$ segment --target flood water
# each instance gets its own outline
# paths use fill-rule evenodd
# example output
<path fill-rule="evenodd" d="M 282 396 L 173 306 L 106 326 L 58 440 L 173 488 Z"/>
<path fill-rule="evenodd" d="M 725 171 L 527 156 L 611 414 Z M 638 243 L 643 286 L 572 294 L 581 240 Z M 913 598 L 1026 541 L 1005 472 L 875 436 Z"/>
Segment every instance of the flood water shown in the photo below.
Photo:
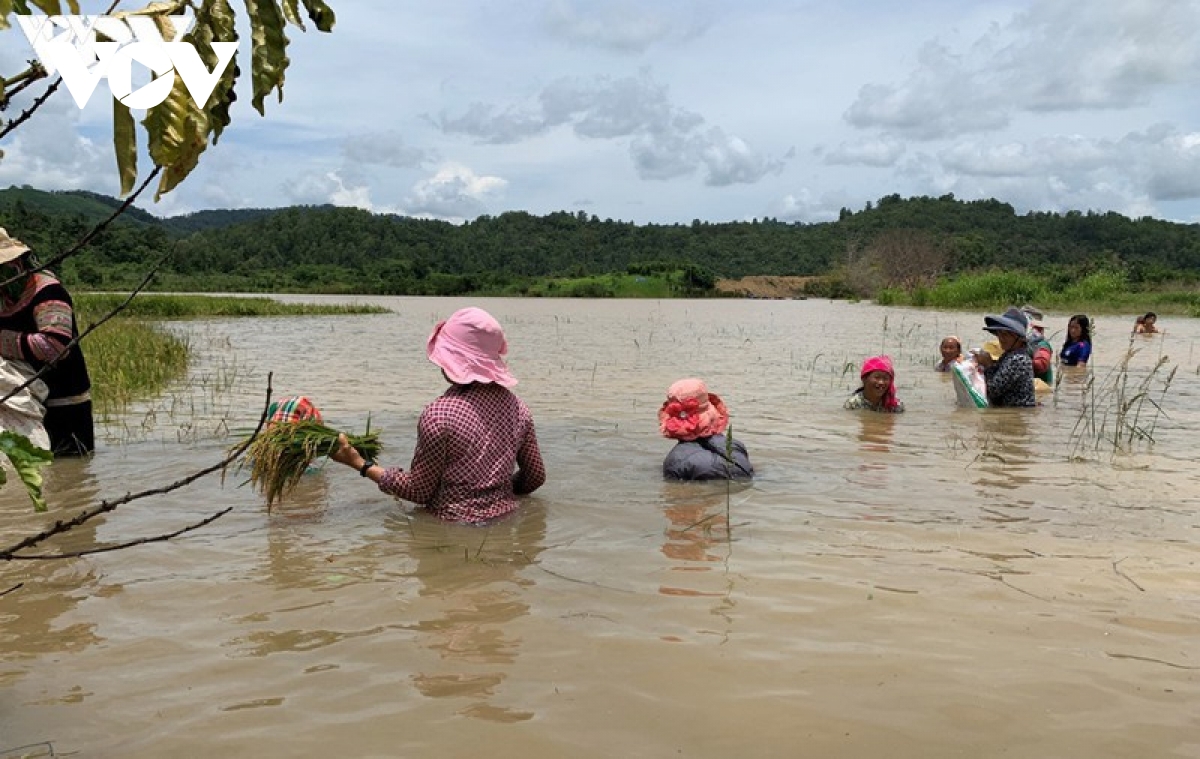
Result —
<path fill-rule="evenodd" d="M 982 411 L 956 408 L 949 378 L 931 371 L 941 336 L 954 332 L 978 347 L 983 314 L 930 312 L 825 301 L 610 301 L 359 298 L 395 309 L 388 315 L 199 321 L 171 325 L 190 339 L 199 356 L 186 383 L 106 425 L 94 460 L 56 462 L 47 476 L 52 513 L 36 516 L 11 483 L 0 493 L 3 544 L 92 504 L 172 482 L 218 459 L 262 410 L 269 371 L 277 394 L 307 393 L 335 427 L 383 429 L 384 463 L 408 465 L 420 408 L 446 387 L 423 350 L 432 324 L 463 305 L 483 305 L 505 325 L 518 392 L 533 412 L 550 479 L 514 516 L 485 528 L 443 524 L 382 494 L 347 468 L 334 464 L 311 476 L 271 513 L 239 474 L 210 476 L 169 494 L 136 501 L 47 546 L 72 551 L 176 530 L 230 506 L 234 510 L 207 527 L 171 540 L 78 559 L 0 564 L 0 605 L 0 750 L 49 741 L 57 755 L 97 757 L 985 757 L 1200 757 L 1200 478 L 1194 446 L 1200 423 L 1200 321 L 1164 317 L 1165 336 L 1136 339 L 1123 389 L 1114 386 L 1133 316 L 1097 318 L 1093 371 L 1070 374 L 1039 409 Z M 723 399 L 760 475 L 751 486 L 662 482 L 659 466 L 671 443 L 658 436 L 655 412 L 672 380 L 701 375 Z M 841 410 L 863 357 L 882 352 L 893 356 L 907 413 L 893 416 Z M 1112 441 L 1119 420 L 1154 438 Z M 1046 319 L 1057 350 L 1069 314 Z"/>

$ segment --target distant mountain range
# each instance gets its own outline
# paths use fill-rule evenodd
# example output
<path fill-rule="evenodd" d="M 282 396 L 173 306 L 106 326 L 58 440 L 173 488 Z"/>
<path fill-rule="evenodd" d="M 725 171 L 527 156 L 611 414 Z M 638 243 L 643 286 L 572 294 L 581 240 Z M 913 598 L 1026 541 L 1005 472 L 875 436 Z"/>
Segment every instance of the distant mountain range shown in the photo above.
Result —
<path fill-rule="evenodd" d="M 536 279 L 681 272 L 689 283 L 756 275 L 812 277 L 830 275 L 856 288 L 863 282 L 913 289 L 949 275 L 987 270 L 1027 271 L 1063 285 L 1101 270 L 1138 287 L 1200 278 L 1200 225 L 1082 211 L 1017 213 L 1011 205 L 995 199 L 964 201 L 951 196 L 902 198 L 894 193 L 857 210 L 843 209 L 837 221 L 809 224 L 765 218 L 747 221 L 641 225 L 564 210 L 540 216 L 518 211 L 480 217 L 462 225 L 326 205 L 260 209 L 219 209 L 163 219 L 134 207 L 59 269 L 65 281 L 91 288 L 124 288 L 141 280 L 151 263 L 170 253 L 155 285 L 161 289 L 450 295 L 472 293 L 537 294 Z M 28 187 L 0 189 L 0 223 L 46 258 L 69 247 L 122 204 L 118 199 L 86 191 L 47 192 Z"/>
<path fill-rule="evenodd" d="M 87 223 L 96 224 L 108 217 L 123 204 L 123 200 L 86 190 L 44 191 L 27 186 L 12 186 L 0 191 L 0 212 L 9 211 L 18 203 L 23 203 L 29 209 L 50 215 L 58 214 L 82 217 Z M 225 227 L 271 215 L 282 209 L 230 209 L 208 210 L 171 217 L 159 217 L 133 205 L 122 214 L 120 219 L 125 222 L 158 226 L 177 236 L 183 236 L 195 232 Z"/>

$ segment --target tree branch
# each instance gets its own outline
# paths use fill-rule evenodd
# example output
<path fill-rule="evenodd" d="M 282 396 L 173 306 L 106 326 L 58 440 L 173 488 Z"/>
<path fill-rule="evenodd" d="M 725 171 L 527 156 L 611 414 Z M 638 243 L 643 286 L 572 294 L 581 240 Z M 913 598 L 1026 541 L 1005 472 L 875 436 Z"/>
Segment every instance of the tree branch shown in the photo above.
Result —
<path fill-rule="evenodd" d="M 162 169 L 162 165 L 156 165 L 139 187 L 125 199 L 121 206 L 106 219 L 95 227 L 71 248 L 57 255 L 33 271 L 41 271 L 55 266 L 78 252 L 101 232 L 113 221 L 130 207 L 137 198 L 158 175 Z"/>
<path fill-rule="evenodd" d="M 31 117 L 41 106 L 58 88 L 62 82 L 62 78 L 60 77 L 50 85 L 44 93 L 36 98 L 31 106 L 23 111 L 19 116 L 9 121 L 0 131 L 0 139 L 2 139 Z"/>
<path fill-rule="evenodd" d="M 86 234 L 71 248 L 61 253 L 34 269 L 10 277 L 0 282 L 1 287 L 31 274 L 49 269 L 77 253 L 101 232 L 112 222 L 129 208 L 137 198 L 158 175 L 163 168 L 160 164 L 154 168 L 138 188 L 108 217 L 99 223 Z"/>
<path fill-rule="evenodd" d="M 25 558 L 14 554 L 18 551 L 23 550 L 41 543 L 53 536 L 67 532 L 102 514 L 112 511 L 118 507 L 149 496 L 166 494 L 183 487 L 209 474 L 225 467 L 244 453 L 257 436 L 265 423 L 273 391 L 272 384 L 273 373 L 268 373 L 266 401 L 257 426 L 251 435 L 244 441 L 233 449 L 222 461 L 198 471 L 167 486 L 149 489 L 133 494 L 128 494 L 114 501 L 103 500 L 99 505 L 83 511 L 70 520 L 66 521 L 59 520 L 49 527 L 6 548 L 0 549 L 0 560 L 4 561 Z"/>
<path fill-rule="evenodd" d="M 6 79 L 0 78 L 0 111 L 5 110 L 13 97 L 35 82 L 45 77 L 48 73 L 38 60 L 29 60 L 29 66 L 25 71 Z"/>
<path fill-rule="evenodd" d="M 170 533 L 127 541 L 123 543 L 97 548 L 57 554 L 16 555 L 9 557 L 13 560 L 49 560 L 74 558 L 119 550 L 139 545 L 157 542 L 164 542 L 212 523 L 232 510 L 232 505 L 200 521 Z"/>
<path fill-rule="evenodd" d="M 18 117 L 7 124 L 0 132 L 0 139 L 2 139 L 31 117 L 52 94 L 56 91 L 63 81 L 60 75 L 47 89 L 42 95 L 35 99 L 34 103 Z M 103 15 L 111 15 L 120 4 L 121 0 L 114 0 Z M 30 64 L 42 70 L 42 74 L 44 77 L 45 71 L 40 62 Z"/>

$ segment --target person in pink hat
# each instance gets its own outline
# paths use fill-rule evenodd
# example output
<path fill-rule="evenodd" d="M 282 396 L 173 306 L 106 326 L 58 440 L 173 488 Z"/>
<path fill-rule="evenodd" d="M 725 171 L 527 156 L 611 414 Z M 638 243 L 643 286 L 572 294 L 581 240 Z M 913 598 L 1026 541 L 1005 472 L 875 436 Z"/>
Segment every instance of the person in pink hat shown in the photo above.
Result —
<path fill-rule="evenodd" d="M 382 492 L 428 507 L 432 514 L 450 521 L 479 523 L 508 514 L 518 507 L 517 496 L 534 492 L 547 479 L 531 414 L 526 404 L 509 389 L 518 383 L 503 360 L 508 347 L 500 324 L 486 311 L 473 307 L 462 309 L 436 325 L 427 342 L 427 357 L 440 368 L 451 388 L 425 408 L 419 418 L 417 444 L 409 470 L 398 467 L 384 467 L 364 458 L 342 435 L 333 459 L 349 466 L 377 484 Z"/>
<path fill-rule="evenodd" d="M 708 390 L 704 382 L 693 377 L 676 381 L 668 390 L 667 398 L 657 413 L 662 436 L 678 441 L 665 458 L 663 464 L 664 478 L 683 480 L 748 479 L 755 474 L 745 447 L 739 440 L 727 441 L 725 433 L 729 420 L 728 412 L 721 398 Z"/>

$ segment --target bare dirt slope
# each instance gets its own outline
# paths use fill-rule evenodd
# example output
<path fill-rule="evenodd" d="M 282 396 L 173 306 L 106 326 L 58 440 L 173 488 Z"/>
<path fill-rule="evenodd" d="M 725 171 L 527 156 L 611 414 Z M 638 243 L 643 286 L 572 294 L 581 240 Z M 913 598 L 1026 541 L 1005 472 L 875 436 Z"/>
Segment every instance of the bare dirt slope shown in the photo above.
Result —
<path fill-rule="evenodd" d="M 719 292 L 740 295 L 744 297 L 769 298 L 786 298 L 803 297 L 803 290 L 804 284 L 818 277 L 758 275 L 744 277 L 740 279 L 723 279 L 717 281 L 716 288 Z"/>

